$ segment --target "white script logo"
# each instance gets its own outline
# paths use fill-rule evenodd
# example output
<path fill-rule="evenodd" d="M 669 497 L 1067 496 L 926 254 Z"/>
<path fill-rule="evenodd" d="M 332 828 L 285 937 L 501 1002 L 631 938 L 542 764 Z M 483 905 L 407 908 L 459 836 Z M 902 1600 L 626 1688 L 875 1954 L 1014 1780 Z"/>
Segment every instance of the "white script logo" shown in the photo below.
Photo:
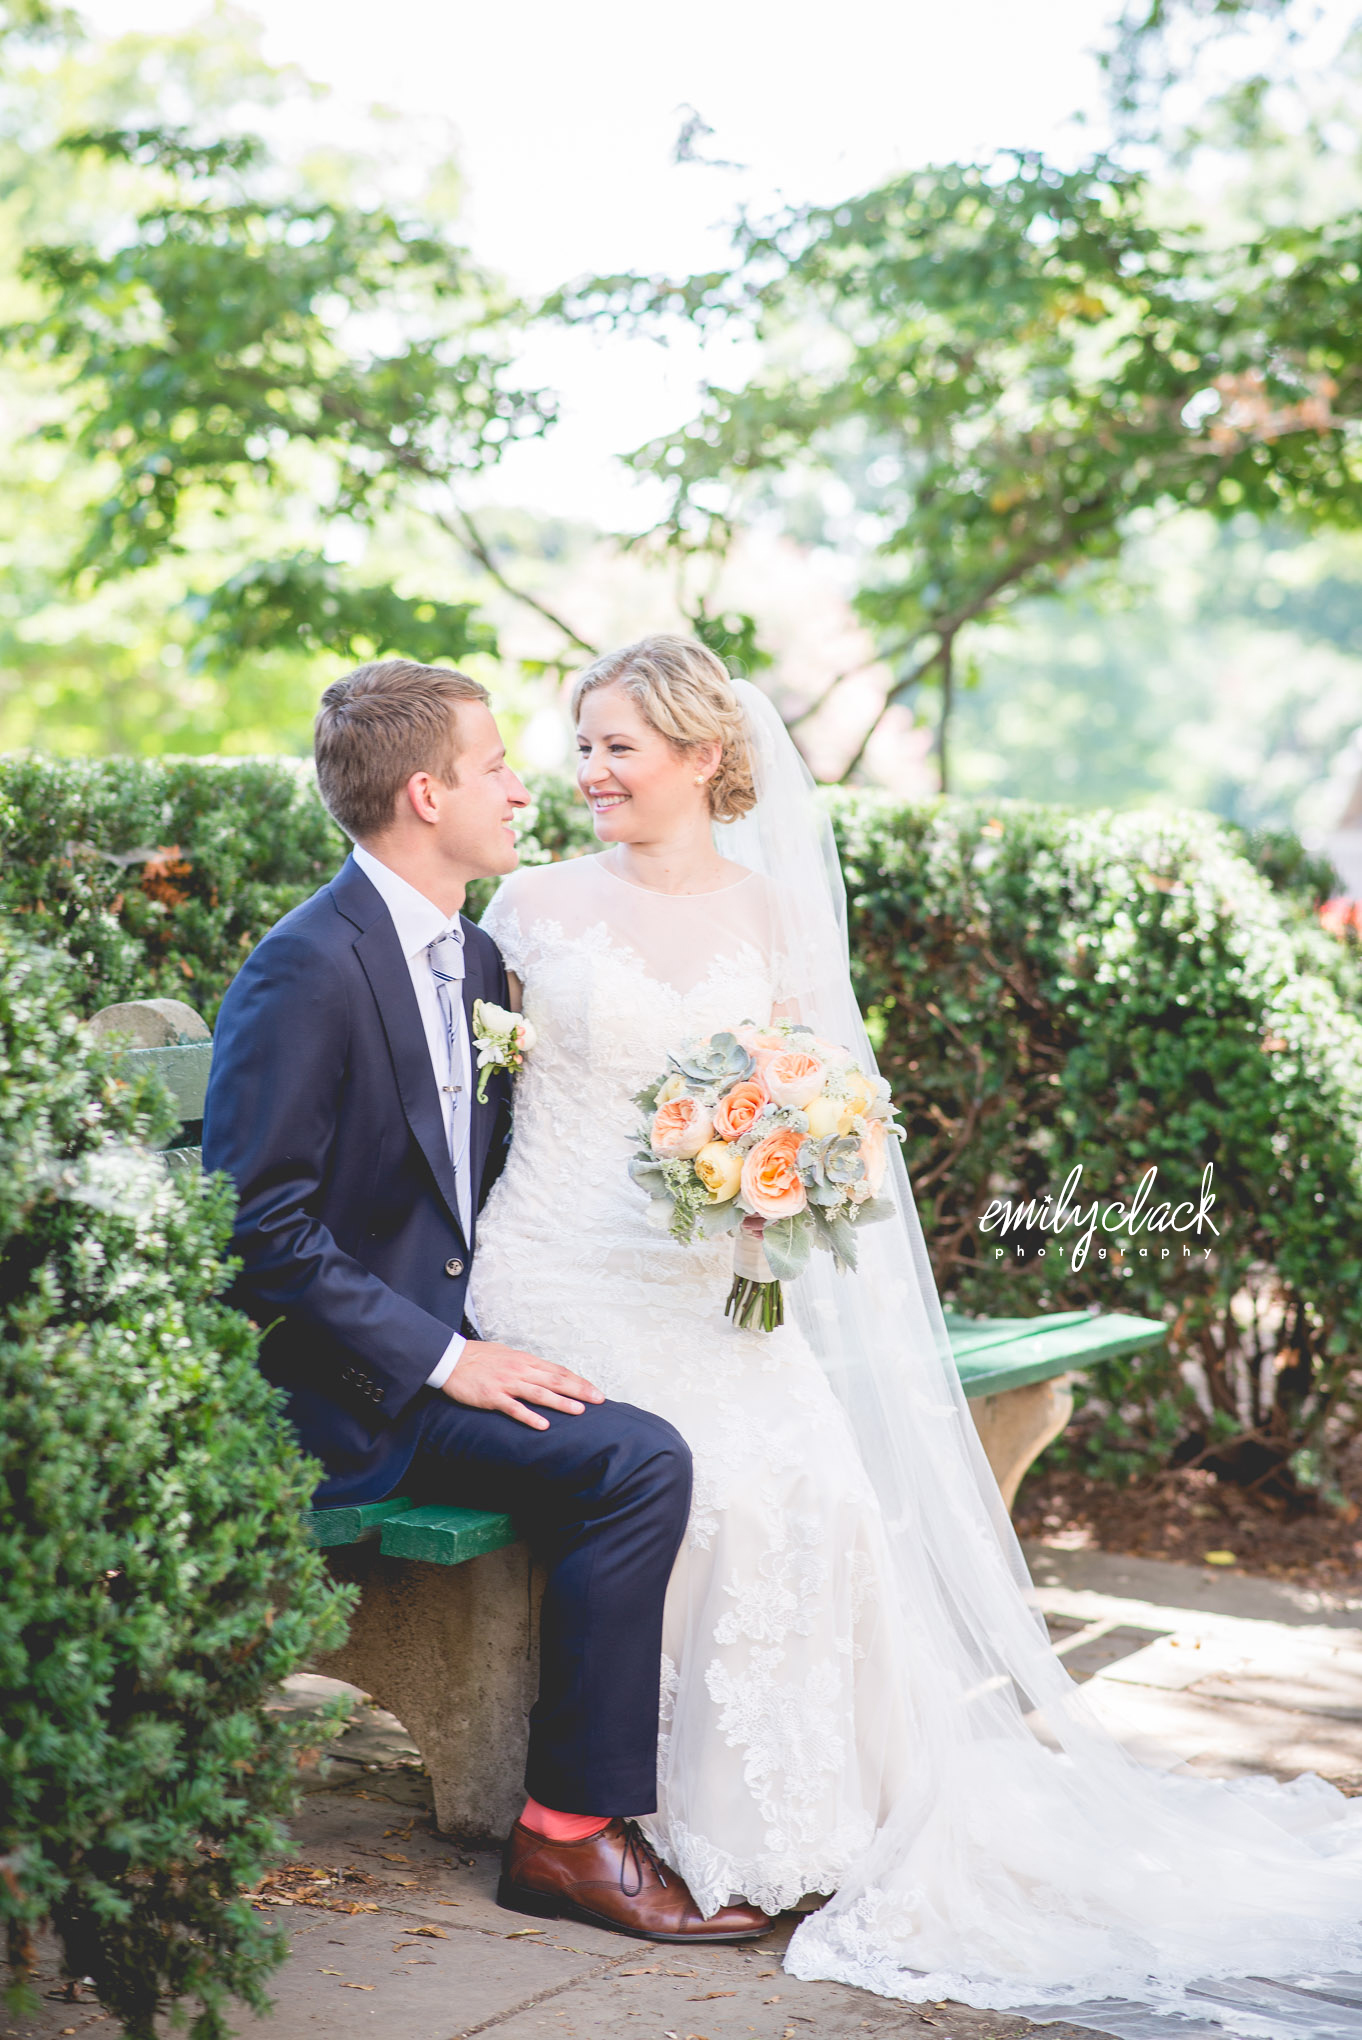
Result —
<path fill-rule="evenodd" d="M 983 1232 L 1048 1231 L 1058 1234 L 1068 1224 L 1081 1229 L 1069 1265 L 1076 1271 L 1082 1268 L 1099 1218 L 1099 1205 L 1095 1199 L 1085 1213 L 1070 1203 L 1083 1169 L 1080 1163 L 1070 1171 L 1056 1201 L 1048 1192 L 1039 1205 L 1035 1199 L 1016 1204 L 1010 1199 L 994 1199 L 979 1222 Z M 1218 1238 L 1220 1234 L 1209 1214 L 1216 1197 L 1210 1187 L 1214 1165 L 1208 1162 L 1202 1174 L 1199 1205 L 1161 1203 L 1145 1214 L 1144 1207 L 1150 1196 L 1158 1168 L 1152 1164 L 1141 1179 L 1129 1209 L 1121 1199 L 1111 1202 L 1100 1212 L 1100 1223 L 1104 1232 L 1134 1233 L 1142 1227 L 1149 1233 L 1196 1231 L 1200 1236 L 1203 1220 Z M 995 1260 L 1006 1250 L 997 1246 Z M 1184 1221 L 1179 1215 L 1184 1213 L 1193 1214 Z"/>

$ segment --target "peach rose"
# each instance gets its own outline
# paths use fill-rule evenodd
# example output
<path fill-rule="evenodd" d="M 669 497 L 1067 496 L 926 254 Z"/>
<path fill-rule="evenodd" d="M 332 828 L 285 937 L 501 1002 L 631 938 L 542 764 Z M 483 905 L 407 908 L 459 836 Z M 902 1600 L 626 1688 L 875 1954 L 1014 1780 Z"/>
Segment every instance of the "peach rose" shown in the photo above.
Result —
<path fill-rule="evenodd" d="M 764 1030 L 748 1027 L 737 1029 L 737 1038 L 752 1057 L 760 1075 L 773 1057 L 785 1051 L 788 1044 L 784 1034 L 776 1030 Z"/>
<path fill-rule="evenodd" d="M 711 1139 L 714 1131 L 712 1113 L 691 1094 L 672 1098 L 659 1107 L 653 1119 L 650 1138 L 653 1153 L 669 1159 L 694 1157 Z"/>
<path fill-rule="evenodd" d="M 768 1220 L 791 1216 L 807 1208 L 807 1193 L 798 1172 L 796 1158 L 805 1136 L 794 1129 L 784 1129 L 758 1142 L 744 1160 L 741 1178 L 741 1194 L 744 1203 L 753 1214 Z"/>
<path fill-rule="evenodd" d="M 877 1196 L 882 1188 L 887 1168 L 887 1138 L 884 1124 L 876 1119 L 868 1123 L 860 1141 L 859 1150 L 866 1173 L 860 1181 L 851 1188 L 853 1202 L 861 1203 Z"/>
<path fill-rule="evenodd" d="M 822 1062 L 801 1050 L 787 1049 L 770 1057 L 762 1073 L 771 1098 L 777 1105 L 800 1110 L 822 1092 L 825 1076 Z"/>
<path fill-rule="evenodd" d="M 770 1094 L 760 1076 L 741 1081 L 728 1091 L 721 1100 L 714 1116 L 714 1129 L 719 1138 L 728 1141 L 736 1141 L 746 1134 L 769 1101 Z"/>

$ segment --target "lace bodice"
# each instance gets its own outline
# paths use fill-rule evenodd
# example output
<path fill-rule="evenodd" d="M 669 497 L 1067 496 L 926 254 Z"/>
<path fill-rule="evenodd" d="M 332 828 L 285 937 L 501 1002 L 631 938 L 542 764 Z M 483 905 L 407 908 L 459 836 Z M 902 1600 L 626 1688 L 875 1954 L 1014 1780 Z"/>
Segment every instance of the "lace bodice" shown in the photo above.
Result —
<path fill-rule="evenodd" d="M 645 1229 L 647 1199 L 628 1178 L 627 1160 L 635 1144 L 638 1115 L 632 1095 L 664 1070 L 667 1057 L 685 1038 L 749 1020 L 764 1026 L 784 991 L 780 963 L 773 953 L 767 881 L 754 873 L 718 893 L 676 896 L 652 893 L 616 877 L 597 855 L 516 873 L 502 885 L 481 921 L 523 987 L 524 1010 L 538 1037 L 515 1089 L 515 1138 L 508 1171 L 521 1225 L 537 1217 L 549 1235 L 561 1233 L 565 1211 L 657 1250 L 670 1262 L 681 1251 Z"/>

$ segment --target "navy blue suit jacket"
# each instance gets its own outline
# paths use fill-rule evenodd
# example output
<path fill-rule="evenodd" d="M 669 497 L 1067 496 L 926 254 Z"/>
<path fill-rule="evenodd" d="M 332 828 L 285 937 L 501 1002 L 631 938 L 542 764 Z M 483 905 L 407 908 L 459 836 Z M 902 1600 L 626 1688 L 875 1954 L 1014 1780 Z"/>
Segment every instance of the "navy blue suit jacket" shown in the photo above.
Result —
<path fill-rule="evenodd" d="M 475 1241 L 462 1233 L 441 1103 L 411 976 L 385 902 L 351 858 L 333 881 L 285 917 L 254 950 L 229 988 L 217 1024 L 203 1135 L 204 1169 L 225 1171 L 237 1185 L 239 1204 L 231 1251 L 243 1262 L 229 1299 L 267 1330 L 260 1365 L 288 1394 L 288 1413 L 306 1450 L 325 1464 L 318 1502 L 370 1501 L 395 1491 L 407 1469 L 432 1395 L 424 1383 L 462 1322 Z M 504 1162 L 510 1131 L 510 1080 L 500 1071 L 489 1078 L 485 1105 L 473 1102 L 470 1149 L 475 1212 Z M 465 918 L 465 1011 L 479 998 L 507 1004 L 505 967 L 493 941 Z"/>

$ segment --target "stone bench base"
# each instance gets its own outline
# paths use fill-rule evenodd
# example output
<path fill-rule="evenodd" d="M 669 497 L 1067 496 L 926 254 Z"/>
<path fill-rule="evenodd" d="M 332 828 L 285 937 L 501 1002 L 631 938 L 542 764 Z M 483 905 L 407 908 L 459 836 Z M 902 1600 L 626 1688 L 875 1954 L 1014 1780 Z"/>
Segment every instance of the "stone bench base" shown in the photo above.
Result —
<path fill-rule="evenodd" d="M 1047 1445 L 1062 1433 L 1073 1412 L 1072 1374 L 1064 1374 L 1018 1387 L 970 1399 L 969 1408 L 1006 1507 L 1011 1512 L 1022 1478 Z"/>
<path fill-rule="evenodd" d="M 308 1669 L 359 1687 L 398 1718 L 420 1750 L 433 1785 L 437 1826 L 470 1841 L 503 1840 L 525 1801 L 524 1775 L 529 1713 L 538 1689 L 540 1569 L 532 1565 L 526 1544 L 514 1544 L 451 1567 L 380 1557 L 376 1542 L 328 1552 L 328 1563 L 336 1578 L 360 1582 L 364 1590 L 344 1647 L 316 1658 Z"/>

